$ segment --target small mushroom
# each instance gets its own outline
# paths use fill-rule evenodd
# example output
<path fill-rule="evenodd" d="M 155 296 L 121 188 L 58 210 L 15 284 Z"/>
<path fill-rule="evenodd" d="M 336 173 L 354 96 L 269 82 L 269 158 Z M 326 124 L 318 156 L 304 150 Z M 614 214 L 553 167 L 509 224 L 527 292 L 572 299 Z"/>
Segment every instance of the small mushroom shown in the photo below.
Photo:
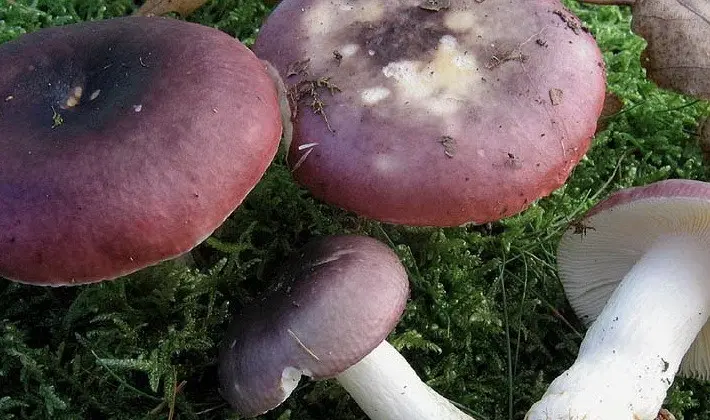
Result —
<path fill-rule="evenodd" d="M 276 153 L 281 132 L 277 92 L 264 64 L 239 42 L 218 30 L 172 19 L 129 17 L 40 30 L 0 46 L 0 276 L 35 285 L 71 285 L 110 279 L 185 253 L 209 235 L 236 208 L 260 178 Z"/>
<path fill-rule="evenodd" d="M 589 146 L 604 99 L 605 77 L 602 57 L 596 43 L 577 18 L 555 0 L 477 2 L 460 0 L 441 2 L 368 0 L 355 3 L 347 0 L 295 0 L 279 4 L 262 27 L 253 48 L 257 55 L 275 65 L 289 88 L 293 107 L 294 137 L 288 148 L 288 163 L 297 181 L 322 200 L 373 219 L 401 224 L 446 226 L 494 221 L 517 213 L 562 185 Z"/>
<path fill-rule="evenodd" d="M 273 409 L 284 401 L 296 387 L 303 374 L 317 380 L 335 377 L 372 420 L 473 420 L 422 381 L 406 361 L 385 339 L 397 323 L 405 307 L 409 286 L 405 270 L 394 253 L 383 244 L 371 238 L 359 236 L 333 236 L 309 243 L 285 268 L 275 287 L 261 299 L 236 314 L 223 341 L 219 358 L 220 393 L 241 416 L 252 417 Z"/>
<path fill-rule="evenodd" d="M 562 238 L 558 251 L 559 273 L 568 298 L 579 317 L 590 326 L 580 347 L 577 360 L 569 369 L 553 381 L 540 401 L 533 405 L 525 418 L 529 420 L 564 419 L 655 420 L 676 373 L 710 380 L 710 327 L 708 323 L 710 312 L 710 183 L 686 180 L 669 180 L 617 192 L 596 206 Z"/>

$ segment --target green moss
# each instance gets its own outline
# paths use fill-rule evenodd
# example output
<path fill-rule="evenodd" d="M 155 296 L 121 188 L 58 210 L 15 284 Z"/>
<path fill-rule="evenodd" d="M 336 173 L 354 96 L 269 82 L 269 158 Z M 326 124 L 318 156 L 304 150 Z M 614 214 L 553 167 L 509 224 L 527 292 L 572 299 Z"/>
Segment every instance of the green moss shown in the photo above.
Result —
<path fill-rule="evenodd" d="M 608 129 L 598 136 L 591 151 L 574 172 L 568 184 L 522 214 L 488 226 L 440 229 L 394 227 L 365 220 L 318 202 L 294 184 L 281 156 L 237 212 L 208 240 L 192 253 L 199 271 L 167 262 L 117 281 L 72 289 L 44 289 L 0 281 L 0 419 L 168 419 L 171 412 L 179 419 L 236 419 L 216 392 L 216 346 L 230 318 L 229 308 L 249 303 L 265 287 L 284 259 L 313 236 L 347 232 L 371 235 L 391 245 L 403 259 L 412 279 L 412 298 L 403 319 L 390 339 L 428 383 L 472 412 L 479 419 L 520 419 L 553 378 L 573 362 L 584 330 L 568 306 L 556 274 L 555 251 L 558 238 L 567 225 L 610 191 L 672 177 L 706 179 L 706 173 L 694 135 L 697 119 L 710 112 L 707 104 L 658 90 L 644 78 L 638 59 L 644 42 L 629 32 L 630 13 L 614 7 L 583 7 L 570 3 L 598 39 L 609 71 L 609 88 L 625 101 L 624 111 L 610 119 Z M 0 42 L 43 27 L 124 15 L 136 9 L 131 0 L 21 0 L 0 4 Z M 303 382 L 292 399 L 263 419 L 360 419 L 365 418 L 340 387 L 330 382 Z M 224 30 L 250 44 L 269 8 L 255 0 L 227 0 L 210 2 L 189 19 Z M 679 380 L 668 397 L 669 408 L 681 418 L 710 419 L 709 388 L 694 380 Z"/>

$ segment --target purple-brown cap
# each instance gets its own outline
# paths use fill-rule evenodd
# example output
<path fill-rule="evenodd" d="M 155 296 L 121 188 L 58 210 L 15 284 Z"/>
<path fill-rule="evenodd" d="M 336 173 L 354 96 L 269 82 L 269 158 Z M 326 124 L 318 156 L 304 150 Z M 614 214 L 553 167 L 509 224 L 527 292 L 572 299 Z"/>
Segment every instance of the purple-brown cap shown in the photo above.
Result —
<path fill-rule="evenodd" d="M 293 141 L 288 146 L 288 162 L 297 180 L 322 200 L 374 219 L 402 224 L 446 226 L 493 221 L 516 213 L 560 186 L 589 147 L 604 100 L 605 78 L 602 56 L 593 38 L 558 0 L 436 1 L 396 1 L 296 0 L 280 3 L 264 24 L 253 48 L 257 55 L 276 66 L 289 88 L 295 109 Z"/>
<path fill-rule="evenodd" d="M 113 278 L 186 252 L 210 234 L 235 209 L 260 178 L 276 153 L 281 131 L 277 93 L 263 63 L 238 41 L 216 29 L 172 19 L 131 17 L 45 29 L 0 45 L 0 208 L 0 276 L 32 284 L 59 285 L 86 283 Z"/>
<path fill-rule="evenodd" d="M 219 373 L 222 395 L 241 416 L 254 416 L 275 408 L 289 396 L 303 374 L 318 380 L 336 376 L 362 359 L 383 341 L 396 325 L 405 307 L 409 289 L 406 271 L 393 251 L 375 239 L 361 236 L 336 236 L 320 239 L 309 244 L 285 266 L 282 276 L 263 298 L 235 315 L 222 344 L 219 360 Z"/>

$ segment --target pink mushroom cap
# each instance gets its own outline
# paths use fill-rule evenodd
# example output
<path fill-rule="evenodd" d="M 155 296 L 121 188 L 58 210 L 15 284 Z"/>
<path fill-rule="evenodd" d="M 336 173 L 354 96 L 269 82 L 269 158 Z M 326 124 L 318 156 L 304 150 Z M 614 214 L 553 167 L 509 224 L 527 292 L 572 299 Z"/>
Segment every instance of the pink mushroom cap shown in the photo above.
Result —
<path fill-rule="evenodd" d="M 590 145 L 605 96 L 605 73 L 602 57 L 595 41 L 576 18 L 556 0 L 504 1 L 397 1 L 296 0 L 280 3 L 264 24 L 253 48 L 258 56 L 273 63 L 284 79 L 292 98 L 294 131 L 287 160 L 297 181 L 322 200 L 373 219 L 401 224 L 446 226 L 494 221 L 515 214 L 562 185 Z"/>
<path fill-rule="evenodd" d="M 237 40 L 215 29 L 171 19 L 130 17 L 45 29 L 0 45 L 0 228 L 0 276 L 31 284 L 58 286 L 93 282 L 114 278 L 186 252 L 207 237 L 236 208 L 261 177 L 277 151 L 281 128 L 276 88 L 263 63 Z"/>

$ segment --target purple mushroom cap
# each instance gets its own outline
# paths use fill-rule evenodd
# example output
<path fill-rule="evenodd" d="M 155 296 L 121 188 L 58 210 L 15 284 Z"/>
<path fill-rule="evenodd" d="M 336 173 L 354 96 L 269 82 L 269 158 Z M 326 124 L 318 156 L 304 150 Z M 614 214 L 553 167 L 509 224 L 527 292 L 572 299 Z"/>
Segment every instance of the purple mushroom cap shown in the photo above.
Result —
<path fill-rule="evenodd" d="M 355 2 L 344 0 L 295 0 L 280 3 L 264 24 L 254 45 L 255 54 L 277 67 L 290 91 L 294 112 L 294 134 L 288 149 L 288 162 L 297 181 L 322 200 L 374 219 L 393 223 L 446 226 L 494 221 L 517 213 L 562 185 L 590 145 L 605 96 L 605 74 L 602 56 L 592 36 L 582 26 L 579 20 L 556 0 L 501 0 L 471 1 L 371 0 Z"/>
<path fill-rule="evenodd" d="M 0 46 L 0 264 L 0 275 L 13 280 L 42 285 L 71 285 L 114 278 L 187 252 L 221 224 L 259 180 L 276 153 L 281 130 L 277 92 L 264 64 L 237 40 L 218 30 L 172 19 L 131 17 L 42 29 Z"/>
<path fill-rule="evenodd" d="M 276 407 L 287 398 L 303 374 L 315 379 L 329 378 L 339 374 L 362 359 L 383 341 L 398 322 L 405 307 L 409 289 L 406 271 L 393 251 L 377 240 L 361 236 L 335 236 L 321 239 L 310 243 L 286 265 L 274 288 L 261 299 L 235 315 L 222 344 L 219 360 L 219 375 L 222 395 L 240 415 L 249 417 L 263 413 Z"/>

